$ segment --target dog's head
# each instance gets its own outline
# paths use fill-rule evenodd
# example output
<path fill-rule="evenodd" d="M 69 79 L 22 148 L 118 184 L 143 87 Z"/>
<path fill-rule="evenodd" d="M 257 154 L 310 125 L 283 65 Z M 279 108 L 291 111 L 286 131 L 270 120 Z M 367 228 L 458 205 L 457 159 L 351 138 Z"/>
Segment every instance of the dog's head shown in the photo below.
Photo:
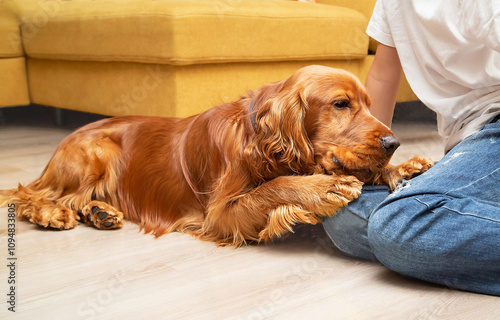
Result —
<path fill-rule="evenodd" d="M 279 175 L 292 173 L 305 174 L 321 171 L 329 173 L 346 173 L 375 172 L 388 163 L 399 143 L 389 128 L 372 116 L 369 110 L 370 100 L 363 86 L 355 76 L 343 70 L 319 66 L 308 66 L 295 72 L 289 79 L 264 86 L 257 91 L 252 102 L 255 114 L 255 139 L 248 154 L 252 164 L 264 179 L 269 179 Z"/>

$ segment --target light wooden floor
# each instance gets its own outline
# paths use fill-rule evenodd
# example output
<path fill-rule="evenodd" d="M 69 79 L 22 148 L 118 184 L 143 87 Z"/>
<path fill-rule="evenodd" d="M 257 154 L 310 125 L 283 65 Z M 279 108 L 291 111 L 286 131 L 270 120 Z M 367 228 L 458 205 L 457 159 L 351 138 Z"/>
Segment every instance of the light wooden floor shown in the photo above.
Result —
<path fill-rule="evenodd" d="M 16 274 L 17 288 L 17 303 L 15 315 L 7 311 L 6 299 L 8 291 L 7 254 L 7 210 L 3 207 L 0 211 L 0 319 L 399 319 L 500 319 L 500 298 L 458 291 L 402 277 L 375 263 L 360 261 L 346 257 L 330 246 L 320 227 L 301 227 L 294 236 L 274 244 L 249 246 L 237 249 L 225 247 L 217 248 L 214 244 L 196 240 L 186 235 L 174 233 L 158 239 L 139 233 L 136 225 L 129 223 L 120 231 L 102 231 L 82 225 L 71 231 L 56 231 L 44 230 L 25 221 L 17 220 L 15 233 L 17 264 Z M 59 141 L 71 131 L 63 129 L 18 126 L 14 127 L 0 127 L 0 189 L 15 187 L 18 182 L 29 182 L 40 174 Z M 394 129 L 404 143 L 395 156 L 395 162 L 406 159 L 415 154 L 427 155 L 437 161 L 442 155 L 439 137 L 432 127 L 401 126 Z"/>

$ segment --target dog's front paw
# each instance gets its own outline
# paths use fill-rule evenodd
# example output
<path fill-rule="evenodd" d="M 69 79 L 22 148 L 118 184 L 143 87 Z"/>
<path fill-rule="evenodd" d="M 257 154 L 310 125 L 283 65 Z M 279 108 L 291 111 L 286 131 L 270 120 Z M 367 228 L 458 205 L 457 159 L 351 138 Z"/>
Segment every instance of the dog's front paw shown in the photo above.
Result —
<path fill-rule="evenodd" d="M 431 168 L 435 164 L 431 159 L 415 157 L 397 166 L 387 166 L 382 172 L 382 179 L 386 185 L 387 185 L 393 190 L 403 180 L 408 180 L 421 174 L 425 172 Z"/>
<path fill-rule="evenodd" d="M 82 214 L 88 224 L 95 227 L 99 229 L 112 229 L 121 228 L 123 225 L 123 213 L 117 210 L 113 207 L 105 203 L 98 201 L 92 201 L 82 209 Z"/>
<path fill-rule="evenodd" d="M 416 156 L 398 166 L 398 172 L 402 179 L 408 180 L 421 174 L 425 172 L 431 168 L 435 163 L 430 159 L 425 158 L 421 158 Z"/>
<path fill-rule="evenodd" d="M 332 202 L 336 203 L 340 202 L 343 207 L 353 200 L 360 196 L 363 183 L 354 176 L 338 176 L 334 181 L 327 193 L 327 198 Z"/>

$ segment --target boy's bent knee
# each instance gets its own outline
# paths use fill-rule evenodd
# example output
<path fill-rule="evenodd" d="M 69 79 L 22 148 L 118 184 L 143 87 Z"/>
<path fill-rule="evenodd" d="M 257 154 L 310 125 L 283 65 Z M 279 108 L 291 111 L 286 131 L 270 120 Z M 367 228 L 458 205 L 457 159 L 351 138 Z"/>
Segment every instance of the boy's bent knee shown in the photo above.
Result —
<path fill-rule="evenodd" d="M 481 212 L 492 210 L 475 203 L 470 203 L 471 199 L 457 199 L 437 194 L 435 195 L 419 195 L 384 201 L 371 215 L 368 226 L 368 238 L 371 249 L 378 260 L 387 267 L 401 274 L 457 288 L 486 293 L 500 294 L 500 251 L 495 244 L 500 233 L 500 221 L 490 219 Z"/>

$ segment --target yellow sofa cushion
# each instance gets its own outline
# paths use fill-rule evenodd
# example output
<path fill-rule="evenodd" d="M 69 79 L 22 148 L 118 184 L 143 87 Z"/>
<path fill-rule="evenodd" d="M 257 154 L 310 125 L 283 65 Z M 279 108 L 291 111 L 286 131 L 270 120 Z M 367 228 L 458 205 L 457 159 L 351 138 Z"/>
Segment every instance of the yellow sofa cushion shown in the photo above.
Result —
<path fill-rule="evenodd" d="M 317 0 L 318 3 L 322 3 L 332 5 L 346 7 L 353 9 L 362 13 L 369 19 L 371 18 L 376 1 L 377 0 L 354 0 L 356 1 L 350 0 Z M 375 53 L 378 43 L 374 39 L 370 38 L 369 45 L 369 50 Z"/>
<path fill-rule="evenodd" d="M 168 0 L 148 1 L 146 6 L 143 0 L 99 0 L 59 1 L 57 10 L 24 46 L 29 57 L 44 59 L 95 61 L 151 62 L 178 65 L 208 63 L 282 61 L 317 59 L 352 59 L 366 56 L 368 48 L 368 36 L 364 35 L 368 20 L 363 14 L 349 8 L 326 5 L 277 0 Z M 22 22 L 29 25 L 31 17 L 26 13 Z"/>
<path fill-rule="evenodd" d="M 4 58 L 21 57 L 24 55 L 21 43 L 21 38 L 18 19 L 14 15 L 9 8 L 7 8 L 0 0 L 0 58 Z"/>
<path fill-rule="evenodd" d="M 0 107 L 9 106 L 25 105 L 30 103 L 30 97 L 28 91 L 28 84 L 26 70 L 26 62 L 24 57 L 16 57 L 14 58 L 10 58 L 0 59 Z"/>
<path fill-rule="evenodd" d="M 345 7 L 353 9 L 360 12 L 364 15 L 369 19 L 371 18 L 376 1 L 377 0 L 316 0 L 317 3 L 327 4 L 329 5 Z"/>

